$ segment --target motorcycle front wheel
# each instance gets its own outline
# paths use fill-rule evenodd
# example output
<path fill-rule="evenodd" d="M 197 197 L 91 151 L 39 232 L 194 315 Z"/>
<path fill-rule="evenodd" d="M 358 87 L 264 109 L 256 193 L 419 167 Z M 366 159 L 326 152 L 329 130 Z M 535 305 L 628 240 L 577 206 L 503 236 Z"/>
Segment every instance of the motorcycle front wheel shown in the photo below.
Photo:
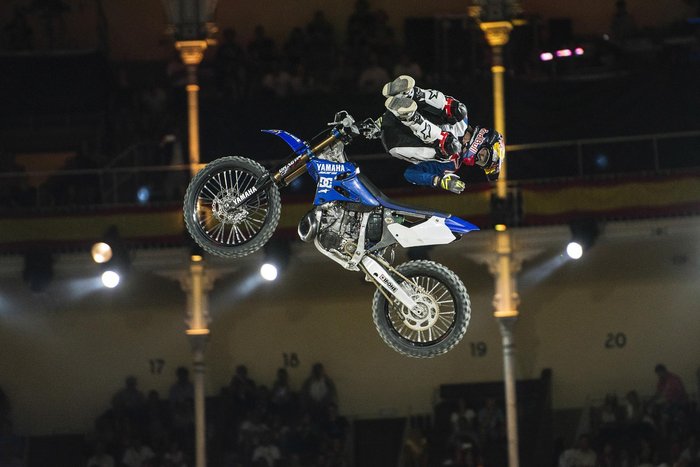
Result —
<path fill-rule="evenodd" d="M 431 261 L 420 260 L 403 263 L 395 269 L 401 274 L 393 276 L 409 293 L 418 306 L 414 310 L 410 310 L 398 301 L 391 305 L 379 289 L 375 293 L 373 303 L 373 317 L 376 328 L 383 341 L 394 350 L 404 355 L 417 358 L 430 358 L 446 353 L 461 341 L 468 327 L 471 312 L 469 296 L 463 283 L 454 272 L 442 265 Z"/>
<path fill-rule="evenodd" d="M 184 219 L 187 230 L 192 237 L 205 251 L 218 256 L 233 258 L 242 257 L 257 251 L 269 240 L 276 228 L 279 221 L 281 206 L 279 191 L 276 185 L 270 184 L 266 189 L 258 191 L 237 207 L 237 199 L 253 187 L 267 173 L 266 169 L 256 162 L 247 158 L 230 156 L 218 159 L 208 164 L 193 177 L 186 191 L 184 201 Z"/>

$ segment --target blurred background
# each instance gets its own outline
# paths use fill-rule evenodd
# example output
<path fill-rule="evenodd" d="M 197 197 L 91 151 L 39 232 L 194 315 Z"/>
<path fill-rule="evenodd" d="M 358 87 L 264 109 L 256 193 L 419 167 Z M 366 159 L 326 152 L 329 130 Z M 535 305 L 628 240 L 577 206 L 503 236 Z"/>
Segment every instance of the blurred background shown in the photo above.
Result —
<path fill-rule="evenodd" d="M 192 122 L 187 101 L 196 72 L 198 112 L 197 162 L 205 163 L 225 155 L 249 156 L 271 169 L 290 155 L 287 146 L 259 130 L 278 127 L 308 140 L 325 128 L 337 110 L 347 110 L 359 120 L 383 114 L 382 84 L 401 74 L 411 74 L 420 87 L 438 89 L 466 103 L 472 124 L 494 126 L 492 67 L 493 51 L 470 8 L 495 2 L 440 1 L 195 1 L 195 20 L 186 18 L 181 2 L 150 0 L 5 0 L 0 11 L 0 466 L 203 465 L 196 448 L 205 445 L 209 465 L 370 466 L 509 465 L 500 322 L 493 315 L 493 228 L 505 214 L 492 195 L 493 185 L 476 169 L 463 172 L 470 186 L 461 196 L 410 187 L 403 177 L 404 163 L 386 155 L 378 141 L 355 141 L 347 151 L 376 185 L 396 200 L 454 213 L 481 226 L 483 230 L 451 245 L 417 253 L 443 263 L 461 275 L 472 297 L 472 323 L 463 342 L 447 355 L 426 362 L 400 357 L 379 340 L 370 316 L 372 288 L 296 240 L 296 223 L 310 207 L 314 189 L 311 178 L 300 178 L 283 192 L 282 219 L 273 243 L 285 245 L 285 266 L 275 283 L 259 280 L 258 266 L 280 248 L 232 261 L 204 257 L 204 340 L 193 337 L 193 250 L 182 223 L 182 201 L 193 164 Z M 506 17 L 513 27 L 503 51 L 509 203 L 507 223 L 512 236 L 520 312 L 516 329 L 519 461 L 526 466 L 698 465 L 700 218 L 700 3 L 694 0 L 521 1 Z M 99 278 L 108 266 L 94 263 L 89 253 L 97 241 L 110 243 L 123 275 L 114 288 L 105 288 Z M 174 41 L 207 40 L 193 69 Z M 194 385 L 206 388 L 206 427 L 196 428 Z M 575 236 L 584 243 L 584 257 L 574 262 L 562 251 Z"/>

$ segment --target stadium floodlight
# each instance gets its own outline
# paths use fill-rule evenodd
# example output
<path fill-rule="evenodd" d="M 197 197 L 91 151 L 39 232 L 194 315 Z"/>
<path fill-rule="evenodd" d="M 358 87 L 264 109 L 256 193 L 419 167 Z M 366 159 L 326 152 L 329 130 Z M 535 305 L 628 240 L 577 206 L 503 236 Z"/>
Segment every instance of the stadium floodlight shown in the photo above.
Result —
<path fill-rule="evenodd" d="M 278 269 L 274 264 L 270 263 L 264 263 L 260 269 L 260 273 L 261 277 L 267 281 L 274 281 L 278 276 Z"/>
<path fill-rule="evenodd" d="M 583 246 L 579 243 L 575 241 L 571 241 L 567 246 L 566 251 L 569 257 L 575 260 L 581 258 L 583 254 Z"/>
<path fill-rule="evenodd" d="M 589 219 L 578 219 L 569 223 L 569 227 L 571 231 L 572 237 L 570 242 L 567 246 L 566 251 L 569 257 L 573 259 L 578 259 L 582 257 L 585 252 L 593 246 L 599 234 L 599 229 L 598 224 L 595 220 Z"/>
<path fill-rule="evenodd" d="M 112 248 L 108 243 L 104 242 L 96 242 L 91 249 L 91 254 L 92 258 L 96 263 L 101 264 L 108 262 L 112 257 L 113 253 Z"/>
<path fill-rule="evenodd" d="M 115 288 L 119 284 L 121 279 L 120 275 L 116 271 L 112 270 L 107 270 L 101 274 L 101 278 L 103 285 L 108 288 Z"/>

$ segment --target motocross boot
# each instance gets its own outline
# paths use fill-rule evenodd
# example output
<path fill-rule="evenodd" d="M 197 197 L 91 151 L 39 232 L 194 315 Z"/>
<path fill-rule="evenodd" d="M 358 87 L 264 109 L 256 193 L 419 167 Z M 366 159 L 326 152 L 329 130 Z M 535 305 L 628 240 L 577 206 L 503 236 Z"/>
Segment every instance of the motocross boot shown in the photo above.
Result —
<path fill-rule="evenodd" d="M 465 181 L 464 183 L 457 174 L 448 173 L 441 178 L 435 176 L 434 182 L 434 186 L 442 188 L 453 193 L 459 194 L 463 192 L 466 187 Z"/>
<path fill-rule="evenodd" d="M 388 97 L 393 96 L 402 95 L 409 92 L 414 88 L 415 84 L 415 80 L 411 77 L 407 75 L 401 75 L 390 83 L 386 83 L 383 88 L 382 93 L 384 97 Z M 407 95 L 404 97 L 412 97 Z"/>
<path fill-rule="evenodd" d="M 416 115 L 417 105 L 415 101 L 409 98 L 392 96 L 387 98 L 385 102 L 385 107 L 395 115 L 400 120 L 404 122 L 411 120 Z"/>

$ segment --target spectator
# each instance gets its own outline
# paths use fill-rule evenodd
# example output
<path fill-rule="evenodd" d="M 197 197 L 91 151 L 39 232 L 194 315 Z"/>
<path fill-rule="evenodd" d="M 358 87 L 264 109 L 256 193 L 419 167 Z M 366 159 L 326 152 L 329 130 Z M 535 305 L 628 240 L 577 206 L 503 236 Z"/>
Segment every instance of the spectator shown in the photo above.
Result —
<path fill-rule="evenodd" d="M 465 399 L 461 398 L 457 401 L 458 407 L 450 415 L 450 421 L 453 433 L 458 431 L 459 427 L 463 426 L 476 431 L 476 412 L 470 407 L 468 407 Z"/>
<path fill-rule="evenodd" d="M 405 50 L 401 52 L 398 63 L 393 67 L 393 75 L 396 76 L 407 75 L 412 77 L 418 81 L 421 81 L 423 78 L 423 72 L 419 64 L 410 57 L 407 51 Z"/>
<path fill-rule="evenodd" d="M 9 399 L 0 386 L 0 437 L 10 434 L 12 431 L 12 427 L 10 413 L 10 406 Z"/>
<path fill-rule="evenodd" d="M 370 10 L 369 3 L 367 0 L 357 0 L 355 3 L 355 9 L 348 19 L 347 28 L 347 39 L 348 51 L 353 62 L 359 65 L 363 63 L 364 59 L 368 54 L 370 50 L 369 39 L 374 36 L 374 21 L 375 19 Z"/>
<path fill-rule="evenodd" d="M 320 421 L 327 411 L 329 405 L 337 402 L 337 397 L 335 385 L 331 378 L 326 375 L 324 367 L 321 363 L 315 363 L 312 368 L 310 376 L 305 381 L 302 388 L 302 397 L 305 406 L 314 421 Z"/>
<path fill-rule="evenodd" d="M 296 27 L 291 30 L 283 47 L 285 58 L 291 63 L 296 63 L 307 59 L 306 53 L 310 47 L 306 35 L 301 27 Z"/>
<path fill-rule="evenodd" d="M 596 467 L 628 467 L 629 463 L 628 459 L 626 457 L 626 451 L 617 449 L 613 443 L 609 441 L 606 441 L 600 456 L 598 457 Z"/>
<path fill-rule="evenodd" d="M 282 368 L 278 368 L 277 375 L 272 387 L 271 394 L 271 404 L 273 412 L 280 415 L 283 420 L 288 420 L 293 415 L 295 399 L 295 395 L 290 386 L 288 373 L 286 369 Z"/>
<path fill-rule="evenodd" d="M 169 392 L 169 402 L 173 407 L 186 402 L 194 398 L 194 387 L 192 383 L 189 379 L 189 372 L 187 368 L 181 366 L 176 369 L 176 381 L 171 386 Z"/>
<path fill-rule="evenodd" d="M 589 435 L 584 434 L 579 437 L 576 446 L 563 452 L 560 457 L 559 462 L 559 467 L 596 467 L 597 455 L 591 448 Z"/>
<path fill-rule="evenodd" d="M 376 53 L 370 53 L 368 61 L 368 64 L 360 73 L 357 84 L 358 90 L 363 93 L 375 93 L 382 89 L 385 83 L 390 81 L 389 75 L 385 68 L 379 65 L 379 59 Z"/>
<path fill-rule="evenodd" d="M 262 89 L 265 93 L 272 95 L 278 98 L 282 98 L 286 97 L 290 94 L 292 77 L 288 71 L 279 63 L 274 63 L 268 71 L 263 75 L 261 83 Z"/>
<path fill-rule="evenodd" d="M 689 438 L 687 443 L 687 447 L 680 453 L 678 466 L 687 467 L 693 466 L 695 467 L 700 466 L 700 444 L 698 441 L 698 436 L 695 432 Z"/>
<path fill-rule="evenodd" d="M 88 460 L 86 466 L 89 467 L 115 467 L 115 461 L 113 456 L 106 452 L 105 446 L 102 442 L 98 442 L 95 446 L 94 450 L 94 454 Z"/>
<path fill-rule="evenodd" d="M 168 451 L 163 455 L 164 467 L 187 467 L 187 464 L 185 460 L 185 455 L 178 443 L 174 441 L 170 443 Z"/>
<path fill-rule="evenodd" d="M 142 467 L 143 463 L 152 459 L 155 457 L 155 453 L 149 446 L 145 445 L 139 437 L 133 437 L 131 440 L 122 458 L 122 463 L 127 467 Z"/>
<path fill-rule="evenodd" d="M 238 43 L 236 37 L 236 31 L 230 27 L 223 30 L 223 39 L 217 50 L 215 62 L 218 87 L 220 92 L 226 97 L 231 97 L 236 100 L 243 99 L 245 95 L 246 61 L 245 53 L 243 49 Z"/>
<path fill-rule="evenodd" d="M 3 44 L 7 50 L 15 51 L 30 50 L 34 49 L 33 31 L 27 18 L 27 8 L 15 4 L 13 12 L 13 17 L 3 28 Z"/>
<path fill-rule="evenodd" d="M 339 414 L 337 404 L 330 404 L 327 409 L 327 413 L 321 425 L 322 431 L 326 438 L 333 440 L 341 440 L 345 439 L 348 425 L 347 419 Z"/>
<path fill-rule="evenodd" d="M 317 80 L 324 81 L 328 78 L 328 58 L 333 56 L 335 50 L 333 26 L 326 18 L 323 10 L 317 10 L 314 15 L 311 21 L 306 27 L 306 35 L 308 39 L 308 47 L 306 50 L 306 60 L 310 74 Z"/>
<path fill-rule="evenodd" d="M 254 36 L 247 49 L 248 62 L 249 66 L 250 84 L 252 86 L 259 82 L 263 76 L 271 70 L 273 65 L 278 61 L 276 50 L 276 46 L 273 40 L 266 35 L 263 25 L 257 25 L 254 30 Z"/>
<path fill-rule="evenodd" d="M 354 90 L 357 84 L 357 72 L 346 53 L 342 52 L 336 56 L 336 64 L 331 68 L 328 81 L 328 85 L 326 91 L 336 93 L 346 93 L 351 90 Z"/>
<path fill-rule="evenodd" d="M 253 451 L 252 458 L 253 463 L 263 460 L 266 467 L 274 467 L 281 457 L 281 453 L 279 447 L 274 443 L 270 431 L 266 431 L 261 434 L 259 442 Z"/>
<path fill-rule="evenodd" d="M 256 384 L 248 375 L 248 371 L 246 365 L 240 365 L 236 367 L 234 375 L 231 380 L 229 386 L 229 392 L 231 396 L 233 405 L 232 410 L 237 414 L 246 414 L 255 407 L 255 402 Z"/>
<path fill-rule="evenodd" d="M 168 397 L 171 415 L 172 426 L 175 438 L 182 443 L 187 441 L 192 430 L 194 421 L 194 389 L 193 385 L 189 379 L 189 373 L 186 367 L 178 367 L 176 371 L 176 382 L 171 386 Z"/>
<path fill-rule="evenodd" d="M 133 376 L 128 376 L 125 381 L 125 387 L 118 391 L 112 398 L 112 407 L 117 415 L 124 415 L 132 419 L 137 416 L 143 407 L 145 402 L 145 396 L 138 388 L 137 378 Z"/>
<path fill-rule="evenodd" d="M 499 439 L 502 437 L 504 425 L 504 414 L 502 409 L 497 406 L 495 398 L 490 397 L 486 401 L 485 406 L 480 409 L 478 415 L 478 421 L 482 439 L 489 441 L 494 441 Z"/>
<path fill-rule="evenodd" d="M 615 4 L 615 12 L 612 19 L 610 27 L 611 31 L 611 39 L 622 46 L 630 39 L 633 37 L 636 32 L 636 27 L 634 19 L 628 12 L 625 0 L 618 0 Z"/>
<path fill-rule="evenodd" d="M 688 397 L 683 383 L 679 376 L 670 372 L 663 363 L 655 366 L 655 372 L 658 378 L 656 393 L 654 397 L 654 401 L 670 406 L 676 406 L 687 402 Z"/>
<path fill-rule="evenodd" d="M 167 405 L 161 400 L 157 391 L 151 390 L 148 394 L 146 402 L 146 414 L 147 432 L 152 443 L 162 444 L 167 437 L 170 421 Z"/>
<path fill-rule="evenodd" d="M 404 443 L 404 467 L 426 467 L 428 460 L 428 442 L 421 429 L 417 426 L 411 427 Z"/>

